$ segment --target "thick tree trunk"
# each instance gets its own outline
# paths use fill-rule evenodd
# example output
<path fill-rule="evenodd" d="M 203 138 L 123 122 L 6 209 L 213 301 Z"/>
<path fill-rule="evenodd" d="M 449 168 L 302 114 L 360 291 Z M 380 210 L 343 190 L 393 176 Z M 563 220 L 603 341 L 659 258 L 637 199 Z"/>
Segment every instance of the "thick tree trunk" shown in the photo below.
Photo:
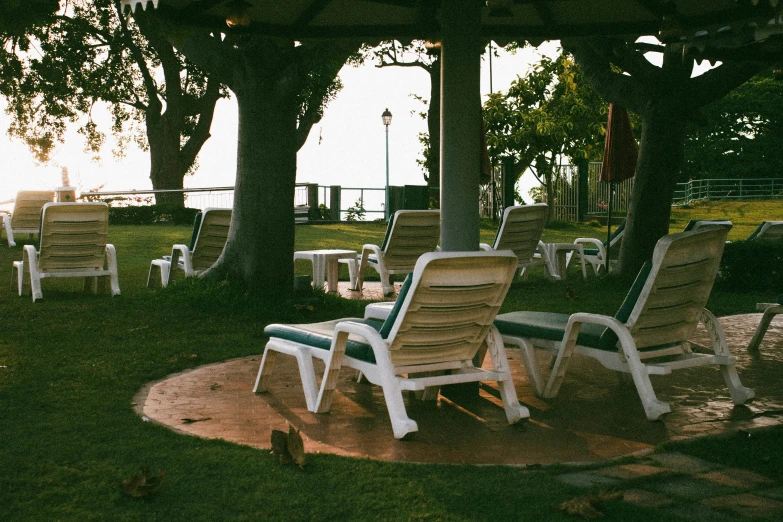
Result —
<path fill-rule="evenodd" d="M 157 119 L 155 124 L 148 122 L 147 134 L 150 151 L 150 179 L 152 183 L 153 190 L 163 190 L 182 189 L 184 174 L 180 159 L 180 134 L 179 129 L 172 129 L 166 117 L 164 116 Z M 155 199 L 157 204 L 166 204 L 184 207 L 184 194 L 180 192 L 156 194 Z"/>
<path fill-rule="evenodd" d="M 651 257 L 658 240 L 669 233 L 669 224 L 671 213 L 671 204 L 675 187 L 678 182 L 683 159 L 685 124 L 682 114 L 675 109 L 658 107 L 641 115 L 642 127 L 640 150 L 628 216 L 616 274 L 625 279 L 635 278 L 640 268 Z"/>
<path fill-rule="evenodd" d="M 248 81 L 236 94 L 238 106 L 238 138 L 237 169 L 232 220 L 226 247 L 215 265 L 204 273 L 203 277 L 225 277 L 229 280 L 242 282 L 251 293 L 287 291 L 293 287 L 294 215 L 294 200 L 296 169 L 296 105 L 281 97 L 275 88 L 264 83 Z"/>

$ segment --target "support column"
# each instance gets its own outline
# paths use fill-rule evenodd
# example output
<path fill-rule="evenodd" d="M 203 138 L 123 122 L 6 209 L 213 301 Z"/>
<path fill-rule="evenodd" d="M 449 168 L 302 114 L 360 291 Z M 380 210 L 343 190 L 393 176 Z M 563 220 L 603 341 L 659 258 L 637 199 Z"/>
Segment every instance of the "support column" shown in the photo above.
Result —
<path fill-rule="evenodd" d="M 480 0 L 442 0 L 441 100 L 441 149 L 440 178 L 441 248 L 445 251 L 474 251 L 479 249 L 479 187 L 481 126 L 480 121 L 480 59 L 481 43 L 480 38 L 481 4 Z"/>

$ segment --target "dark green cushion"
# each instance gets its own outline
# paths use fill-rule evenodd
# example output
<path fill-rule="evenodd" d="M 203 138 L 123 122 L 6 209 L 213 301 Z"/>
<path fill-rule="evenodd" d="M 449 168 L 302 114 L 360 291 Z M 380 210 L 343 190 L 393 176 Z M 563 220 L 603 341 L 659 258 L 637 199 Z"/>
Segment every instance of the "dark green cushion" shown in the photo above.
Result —
<path fill-rule="evenodd" d="M 402 285 L 399 294 L 390 313 L 379 330 L 379 332 L 384 339 L 388 337 L 393 325 L 396 320 L 404 300 L 408 292 L 412 282 L 412 278 L 413 274 L 412 273 L 407 276 Z"/>
<path fill-rule="evenodd" d="M 777 303 L 779 304 L 783 304 L 783 294 L 782 294 L 777 297 Z"/>
<path fill-rule="evenodd" d="M 590 248 L 585 248 L 583 251 L 585 255 L 596 256 L 598 255 L 600 251 L 598 249 Z"/>
<path fill-rule="evenodd" d="M 333 336 L 325 332 L 332 331 L 338 322 L 346 320 L 366 324 L 379 331 L 383 323 L 379 320 L 374 319 L 347 318 L 328 322 L 296 325 L 270 324 L 264 330 L 264 334 L 269 337 L 274 337 L 299 343 L 325 350 L 330 350 Z M 346 355 L 352 358 L 375 364 L 374 354 L 370 344 L 362 342 L 349 340 L 346 344 Z"/>
<path fill-rule="evenodd" d="M 697 223 L 701 223 L 720 222 L 725 222 L 727 219 L 702 219 L 698 220 L 690 220 L 686 226 L 683 231 L 686 232 L 690 231 L 694 228 Z"/>
<path fill-rule="evenodd" d="M 526 338 L 532 338 L 561 341 L 563 337 L 570 315 L 544 312 L 532 312 L 525 311 L 501 314 L 497 316 L 494 324 L 503 335 L 507 335 Z M 614 349 L 614 344 L 604 347 L 601 341 L 605 328 L 599 325 L 585 324 L 580 330 L 578 341 L 580 345 L 606 349 Z"/>
<path fill-rule="evenodd" d="M 562 341 L 570 315 L 542 312 L 512 312 L 496 316 L 495 324 L 501 334 L 522 337 Z M 615 350 L 618 339 L 615 333 L 611 329 L 595 324 L 582 324 L 578 338 L 577 343 L 581 345 L 604 350 Z M 616 319 L 623 323 L 627 322 L 634 307 L 649 276 L 652 266 L 652 261 L 648 260 L 643 266 L 620 308 L 615 315 Z"/>

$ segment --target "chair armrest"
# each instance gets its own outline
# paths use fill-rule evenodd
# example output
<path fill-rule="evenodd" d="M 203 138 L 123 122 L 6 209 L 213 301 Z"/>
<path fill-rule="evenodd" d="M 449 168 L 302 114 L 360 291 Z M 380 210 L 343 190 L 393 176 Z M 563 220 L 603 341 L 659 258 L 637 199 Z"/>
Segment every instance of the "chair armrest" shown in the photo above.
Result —
<path fill-rule="evenodd" d="M 172 272 L 179 268 L 179 260 L 182 259 L 182 267 L 185 273 L 186 277 L 192 276 L 193 272 L 191 254 L 188 246 L 181 244 L 176 244 L 172 246 L 171 261 L 171 270 Z"/>
<path fill-rule="evenodd" d="M 604 258 L 606 250 L 604 244 L 600 240 L 593 238 L 578 238 L 574 240 L 574 244 L 590 245 L 599 250 L 599 255 Z"/>
<path fill-rule="evenodd" d="M 391 312 L 395 303 L 394 301 L 388 301 L 386 302 L 372 303 L 366 306 L 364 314 L 364 319 L 371 319 L 386 320 Z"/>
<path fill-rule="evenodd" d="M 385 342 L 378 331 L 372 327 L 366 324 L 353 321 L 341 321 L 334 327 L 335 338 L 338 333 L 343 332 L 360 336 L 371 342 L 380 342 L 385 344 Z"/>
<path fill-rule="evenodd" d="M 484 243 L 480 243 L 479 248 L 482 250 L 487 251 L 491 251 L 494 249 L 488 244 Z"/>

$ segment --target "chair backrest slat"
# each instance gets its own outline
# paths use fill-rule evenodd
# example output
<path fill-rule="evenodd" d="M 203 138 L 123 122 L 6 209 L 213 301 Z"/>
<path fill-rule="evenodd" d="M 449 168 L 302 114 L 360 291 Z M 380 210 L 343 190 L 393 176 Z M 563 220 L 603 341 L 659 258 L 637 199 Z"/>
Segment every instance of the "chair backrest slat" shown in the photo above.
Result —
<path fill-rule="evenodd" d="M 409 366 L 465 361 L 472 359 L 484 340 L 505 297 L 517 266 L 517 260 L 511 251 L 496 252 L 481 252 L 467 257 L 462 253 L 433 253 L 423 255 L 417 264 L 411 289 L 405 297 L 403 307 L 394 324 L 388 337 L 392 362 L 396 366 Z"/>
<path fill-rule="evenodd" d="M 52 191 L 21 191 L 17 193 L 11 220 L 11 228 L 16 231 L 28 231 L 34 233 L 38 233 L 41 222 L 41 210 L 45 204 L 54 201 L 55 193 Z"/>
<path fill-rule="evenodd" d="M 412 268 L 420 256 L 425 253 L 435 251 L 440 239 L 440 212 L 436 210 L 429 211 L 397 211 L 385 245 L 384 258 L 384 264 L 388 270 L 403 270 Z"/>
<path fill-rule="evenodd" d="M 504 211 L 502 220 L 493 246 L 494 250 L 510 250 L 514 252 L 520 263 L 528 261 L 532 258 L 537 248 L 543 232 L 547 214 L 547 205 L 542 203 L 529 205 L 508 207 Z"/>
<path fill-rule="evenodd" d="M 653 266 L 627 323 L 638 348 L 686 342 L 696 329 L 700 315 L 709 297 L 719 266 L 728 230 L 724 226 L 705 231 L 674 234 L 660 239 L 653 255 Z"/>
<path fill-rule="evenodd" d="M 208 208 L 203 211 L 197 238 L 195 242 L 192 254 L 192 261 L 193 269 L 198 271 L 205 270 L 212 266 L 222 253 L 227 239 L 232 213 L 232 209 Z"/>
<path fill-rule="evenodd" d="M 104 203 L 48 203 L 43 206 L 39 255 L 39 266 L 42 271 L 73 270 L 103 270 L 108 233 L 108 206 Z"/>

